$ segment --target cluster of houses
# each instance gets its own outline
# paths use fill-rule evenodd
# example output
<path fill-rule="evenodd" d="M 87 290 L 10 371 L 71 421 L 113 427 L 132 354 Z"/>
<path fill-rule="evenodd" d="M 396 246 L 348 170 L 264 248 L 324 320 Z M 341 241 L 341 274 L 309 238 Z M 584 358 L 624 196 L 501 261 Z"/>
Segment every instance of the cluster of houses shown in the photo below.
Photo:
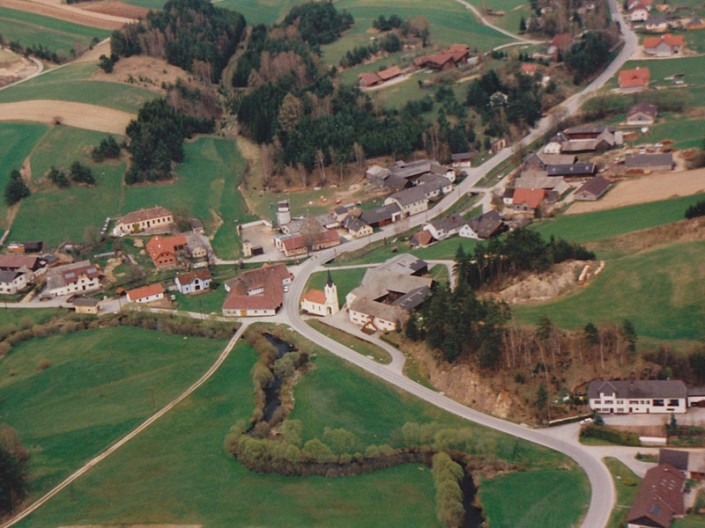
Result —
<path fill-rule="evenodd" d="M 472 63 L 469 46 L 462 44 L 452 44 L 450 48 L 444 49 L 436 53 L 417 57 L 414 61 L 414 66 L 419 69 L 428 69 L 434 71 L 445 71 L 450 69 L 454 69 L 464 64 Z M 403 70 L 397 65 L 375 72 L 364 72 L 359 74 L 359 86 L 362 88 L 369 88 L 377 86 L 408 73 L 414 68 Z"/>
<path fill-rule="evenodd" d="M 473 217 L 467 220 L 457 213 L 423 224 L 421 231 L 414 234 L 410 242 L 412 247 L 425 247 L 436 242 L 455 236 L 477 240 L 485 240 L 496 236 L 508 229 L 500 215 L 495 209 Z"/>
<path fill-rule="evenodd" d="M 682 8 L 676 5 L 666 3 L 654 4 L 653 0 L 629 0 L 626 4 L 625 19 L 632 23 L 633 27 L 638 27 L 650 33 L 664 33 L 670 30 L 686 30 L 688 31 L 705 29 L 705 23 L 700 17 L 693 15 L 690 8 Z M 678 13 L 684 10 L 690 13 L 684 17 Z"/>

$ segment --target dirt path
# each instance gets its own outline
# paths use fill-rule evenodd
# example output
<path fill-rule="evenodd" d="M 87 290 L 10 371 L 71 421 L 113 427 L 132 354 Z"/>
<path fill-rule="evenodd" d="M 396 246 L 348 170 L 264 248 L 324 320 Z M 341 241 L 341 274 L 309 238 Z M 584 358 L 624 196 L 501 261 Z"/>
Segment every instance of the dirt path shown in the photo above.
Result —
<path fill-rule="evenodd" d="M 127 112 L 89 104 L 51 100 L 29 100 L 18 102 L 0 104 L 0 121 L 29 121 L 50 124 L 55 124 L 58 117 L 61 124 L 91 130 L 123 135 L 128 124 L 136 116 Z"/>
<path fill-rule="evenodd" d="M 38 509 L 51 499 L 101 462 L 113 454 L 119 449 L 139 435 L 182 402 L 209 380 L 222 365 L 234 349 L 235 345 L 249 325 L 249 321 L 245 321 L 228 343 L 215 362 L 199 379 L 178 396 L 132 431 L 89 461 L 50 491 L 13 517 L 2 524 L 0 528 L 8 528 L 16 524 Z"/>
<path fill-rule="evenodd" d="M 705 168 L 695 170 L 670 173 L 659 173 L 621 181 L 600 200 L 593 202 L 576 202 L 569 209 L 566 214 L 576 214 L 597 211 L 662 200 L 705 192 Z"/>
<path fill-rule="evenodd" d="M 78 24 L 102 29 L 111 30 L 120 29 L 123 25 L 136 21 L 132 18 L 112 15 L 94 11 L 84 10 L 70 5 L 53 2 L 51 0 L 44 2 L 28 0 L 0 0 L 0 6 L 50 17 Z"/>

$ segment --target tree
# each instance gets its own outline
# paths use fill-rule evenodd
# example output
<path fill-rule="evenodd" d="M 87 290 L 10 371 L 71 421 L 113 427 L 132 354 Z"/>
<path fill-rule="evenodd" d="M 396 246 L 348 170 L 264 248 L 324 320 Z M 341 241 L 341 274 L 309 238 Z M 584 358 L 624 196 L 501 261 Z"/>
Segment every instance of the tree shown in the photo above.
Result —
<path fill-rule="evenodd" d="M 546 385 L 542 382 L 539 387 L 537 391 L 536 399 L 535 404 L 536 408 L 540 411 L 546 409 L 548 402 L 548 393 L 546 387 Z"/>
<path fill-rule="evenodd" d="M 27 453 L 22 447 L 14 430 L 4 425 L 0 427 L 0 513 L 10 513 L 19 502 L 27 495 Z"/>
<path fill-rule="evenodd" d="M 96 181 L 91 169 L 77 161 L 73 161 L 69 170 L 71 180 L 78 183 L 84 183 L 90 185 L 94 185 Z"/>
<path fill-rule="evenodd" d="M 70 186 L 70 181 L 66 176 L 63 170 L 56 169 L 54 166 L 52 166 L 47 176 L 50 181 L 54 184 L 61 188 L 65 188 Z"/>
<path fill-rule="evenodd" d="M 17 170 L 12 170 L 10 174 L 10 178 L 5 188 L 4 195 L 6 203 L 10 206 L 31 195 L 31 192 L 23 180 L 21 173 Z"/>
<path fill-rule="evenodd" d="M 519 32 L 521 33 L 525 33 L 527 29 L 527 26 L 525 18 L 522 16 L 520 20 L 519 27 Z"/>
<path fill-rule="evenodd" d="M 119 158 L 120 154 L 120 146 L 112 135 L 100 141 L 99 147 L 95 147 L 91 153 L 92 160 L 96 162 L 101 162 L 107 159 L 112 159 Z"/>
<path fill-rule="evenodd" d="M 416 315 L 412 313 L 405 327 L 405 334 L 407 338 L 413 341 L 417 341 L 420 337 L 419 332 L 418 323 Z"/>
<path fill-rule="evenodd" d="M 632 322 L 628 319 L 625 319 L 622 324 L 621 332 L 627 342 L 627 350 L 633 355 L 636 351 L 637 334 Z"/>
<path fill-rule="evenodd" d="M 278 116 L 279 124 L 284 131 L 289 132 L 295 128 L 303 116 L 304 112 L 302 101 L 290 93 L 287 93 L 282 102 Z"/>

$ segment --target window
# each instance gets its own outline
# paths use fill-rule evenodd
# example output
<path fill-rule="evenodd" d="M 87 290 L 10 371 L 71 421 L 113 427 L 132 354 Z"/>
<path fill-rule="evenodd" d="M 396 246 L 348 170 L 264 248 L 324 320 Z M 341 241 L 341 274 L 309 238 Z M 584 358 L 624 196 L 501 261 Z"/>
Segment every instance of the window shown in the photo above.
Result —
<path fill-rule="evenodd" d="M 637 405 L 639 404 L 639 400 L 629 400 L 629 404 L 632 405 Z"/>
<path fill-rule="evenodd" d="M 677 407 L 680 405 L 680 401 L 677 399 L 670 399 L 669 402 L 668 406 L 673 406 Z"/>
<path fill-rule="evenodd" d="M 597 399 L 599 400 L 594 400 L 594 405 L 599 405 L 601 404 L 601 400 Z"/>
<path fill-rule="evenodd" d="M 656 407 L 663 407 L 664 405 L 664 400 L 662 399 L 654 399 L 652 403 L 653 406 Z"/>

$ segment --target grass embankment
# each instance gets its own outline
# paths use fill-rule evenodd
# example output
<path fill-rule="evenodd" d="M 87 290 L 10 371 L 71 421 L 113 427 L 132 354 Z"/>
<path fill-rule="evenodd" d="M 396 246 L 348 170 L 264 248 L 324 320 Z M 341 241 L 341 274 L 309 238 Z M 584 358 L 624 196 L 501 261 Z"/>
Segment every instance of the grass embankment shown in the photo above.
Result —
<path fill-rule="evenodd" d="M 61 57 L 65 59 L 72 58 L 74 51 L 79 53 L 87 50 L 94 41 L 98 41 L 110 36 L 110 31 L 77 24 L 23 11 L 0 7 L 0 32 L 6 42 L 13 41 L 18 42 L 24 47 L 36 47 L 40 45 L 52 52 L 56 52 Z"/>
<path fill-rule="evenodd" d="M 63 313 L 63 310 L 50 308 L 44 309 L 19 309 L 9 308 L 7 309 L 0 309 L 0 325 L 14 324 L 15 325 L 29 327 L 34 323 L 43 323 L 50 320 L 55 316 Z M 0 308 L 5 305 L 0 303 Z"/>
<path fill-rule="evenodd" d="M 607 528 L 619 528 L 626 526 L 628 513 L 633 505 L 634 499 L 638 491 L 641 479 L 622 463 L 615 458 L 607 457 L 605 462 L 612 476 L 614 485 L 617 493 L 617 499 L 610 518 Z"/>
<path fill-rule="evenodd" d="M 315 320 L 308 320 L 307 324 L 317 331 L 355 351 L 362 355 L 367 356 L 380 363 L 387 364 L 391 363 L 391 357 L 386 351 L 379 347 L 346 332 L 330 326 L 321 321 Z"/>
<path fill-rule="evenodd" d="M 0 91 L 0 103 L 45 99 L 84 103 L 102 106 L 132 113 L 136 113 L 145 102 L 158 97 L 158 94 L 145 89 L 127 84 L 90 80 L 91 74 L 98 70 L 97 65 L 92 63 L 81 63 L 68 65 L 41 75 L 16 86 Z M 56 115 L 61 116 L 61 107 L 57 104 Z"/>
<path fill-rule="evenodd" d="M 201 375 L 215 359 L 225 345 L 225 341 L 181 337 L 135 328 L 118 327 L 35 339 L 16 346 L 0 364 L 0 421 L 16 429 L 24 445 L 30 451 L 30 497 L 38 497 L 180 393 Z"/>

